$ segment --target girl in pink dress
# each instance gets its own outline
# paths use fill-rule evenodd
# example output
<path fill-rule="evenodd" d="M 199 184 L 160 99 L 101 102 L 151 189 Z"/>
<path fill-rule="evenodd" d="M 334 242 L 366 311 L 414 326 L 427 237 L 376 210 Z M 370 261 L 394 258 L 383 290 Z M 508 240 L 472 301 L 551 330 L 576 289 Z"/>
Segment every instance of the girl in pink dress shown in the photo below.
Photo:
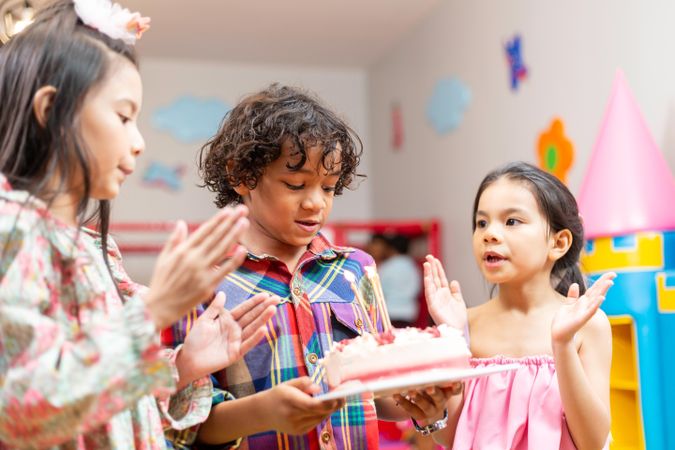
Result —
<path fill-rule="evenodd" d="M 447 402 L 438 401 L 439 396 L 419 392 L 407 397 L 398 396 L 397 400 L 423 426 L 431 425 L 428 429 L 439 444 L 458 450 L 481 449 L 547 450 L 570 449 L 597 450 L 607 446 L 610 428 L 609 379 L 611 360 L 611 329 L 607 318 L 599 307 L 616 274 L 605 274 L 587 290 L 577 264 L 583 244 L 583 228 L 574 197 L 558 179 L 526 163 L 512 163 L 488 174 L 480 185 L 473 207 L 473 249 L 479 268 L 487 280 L 498 288 L 495 296 L 484 304 L 467 310 L 457 281 L 448 282 L 439 261 L 429 255 L 425 264 L 425 289 L 430 312 L 436 323 L 444 323 L 469 331 L 473 367 L 480 367 L 519 363 L 518 369 L 466 381 L 463 395 L 452 396 Z"/>

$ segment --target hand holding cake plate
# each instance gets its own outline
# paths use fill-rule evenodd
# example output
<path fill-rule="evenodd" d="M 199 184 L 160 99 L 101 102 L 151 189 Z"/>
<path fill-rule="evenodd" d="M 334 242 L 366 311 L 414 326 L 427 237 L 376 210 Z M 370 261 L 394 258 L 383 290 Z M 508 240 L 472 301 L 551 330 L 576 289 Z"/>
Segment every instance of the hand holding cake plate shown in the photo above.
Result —
<path fill-rule="evenodd" d="M 504 371 L 515 369 L 517 365 L 507 366 L 472 368 L 469 361 L 471 356 L 462 332 L 446 325 L 421 329 L 412 328 L 393 329 L 380 334 L 366 334 L 336 344 L 321 362 L 321 368 L 316 372 L 325 375 L 330 391 L 319 396 L 320 399 L 342 398 L 369 392 L 379 397 L 430 386 L 446 386 L 458 381 Z"/>
<path fill-rule="evenodd" d="M 322 400 L 327 400 L 348 397 L 370 392 L 376 398 L 389 396 L 407 391 L 422 389 L 431 386 L 437 386 L 442 387 L 447 386 L 455 382 L 490 375 L 496 373 L 518 369 L 519 364 L 509 364 L 505 365 L 459 369 L 433 369 L 366 381 L 353 380 L 345 382 L 326 393 L 316 396 Z"/>

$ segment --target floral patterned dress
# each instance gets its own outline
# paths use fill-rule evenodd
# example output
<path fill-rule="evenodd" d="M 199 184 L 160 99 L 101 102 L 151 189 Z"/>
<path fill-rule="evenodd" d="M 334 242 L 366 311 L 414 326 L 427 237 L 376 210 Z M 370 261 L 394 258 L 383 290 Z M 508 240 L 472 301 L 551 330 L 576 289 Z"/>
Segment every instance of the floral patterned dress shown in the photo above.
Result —
<path fill-rule="evenodd" d="M 148 314 L 141 296 L 144 288 L 132 282 L 121 266 L 121 257 L 115 244 L 110 242 L 108 251 L 113 279 L 102 258 L 99 235 L 67 225 L 50 214 L 44 203 L 22 191 L 12 190 L 5 177 L 0 174 L 0 449 L 25 448 L 102 449 L 166 449 L 163 431 L 167 428 L 183 429 L 202 422 L 209 415 L 212 384 L 207 377 L 194 382 L 173 396 L 177 375 L 173 361 L 176 353 L 161 349 L 157 331 Z"/>

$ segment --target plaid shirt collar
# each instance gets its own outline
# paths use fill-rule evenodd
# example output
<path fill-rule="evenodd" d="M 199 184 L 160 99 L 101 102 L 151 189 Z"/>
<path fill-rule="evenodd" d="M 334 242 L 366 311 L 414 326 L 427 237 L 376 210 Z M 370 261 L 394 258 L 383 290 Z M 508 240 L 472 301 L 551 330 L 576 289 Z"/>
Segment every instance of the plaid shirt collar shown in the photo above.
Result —
<path fill-rule="evenodd" d="M 317 234 L 308 245 L 305 253 L 301 256 L 300 261 L 304 261 L 309 258 L 317 257 L 323 260 L 331 260 L 343 255 L 356 251 L 351 247 L 333 245 L 322 233 L 317 233 Z M 247 257 L 253 261 L 270 260 L 279 260 L 275 256 L 264 254 L 256 254 L 249 251 Z"/>

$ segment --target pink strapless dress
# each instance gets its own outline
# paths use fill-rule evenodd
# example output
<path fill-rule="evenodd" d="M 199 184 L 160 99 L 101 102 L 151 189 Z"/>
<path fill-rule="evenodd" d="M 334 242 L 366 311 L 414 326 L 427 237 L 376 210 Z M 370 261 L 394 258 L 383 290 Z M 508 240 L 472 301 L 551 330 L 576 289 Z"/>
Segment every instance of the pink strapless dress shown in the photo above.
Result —
<path fill-rule="evenodd" d="M 515 370 L 503 372 L 484 377 L 468 380 L 465 386 L 465 400 L 457 428 L 453 450 L 575 450 L 576 448 L 569 433 L 563 411 L 553 357 L 549 356 L 533 356 L 520 358 L 497 357 L 484 359 L 478 358 L 472 359 L 472 367 L 482 367 L 518 363 L 522 366 Z"/>

